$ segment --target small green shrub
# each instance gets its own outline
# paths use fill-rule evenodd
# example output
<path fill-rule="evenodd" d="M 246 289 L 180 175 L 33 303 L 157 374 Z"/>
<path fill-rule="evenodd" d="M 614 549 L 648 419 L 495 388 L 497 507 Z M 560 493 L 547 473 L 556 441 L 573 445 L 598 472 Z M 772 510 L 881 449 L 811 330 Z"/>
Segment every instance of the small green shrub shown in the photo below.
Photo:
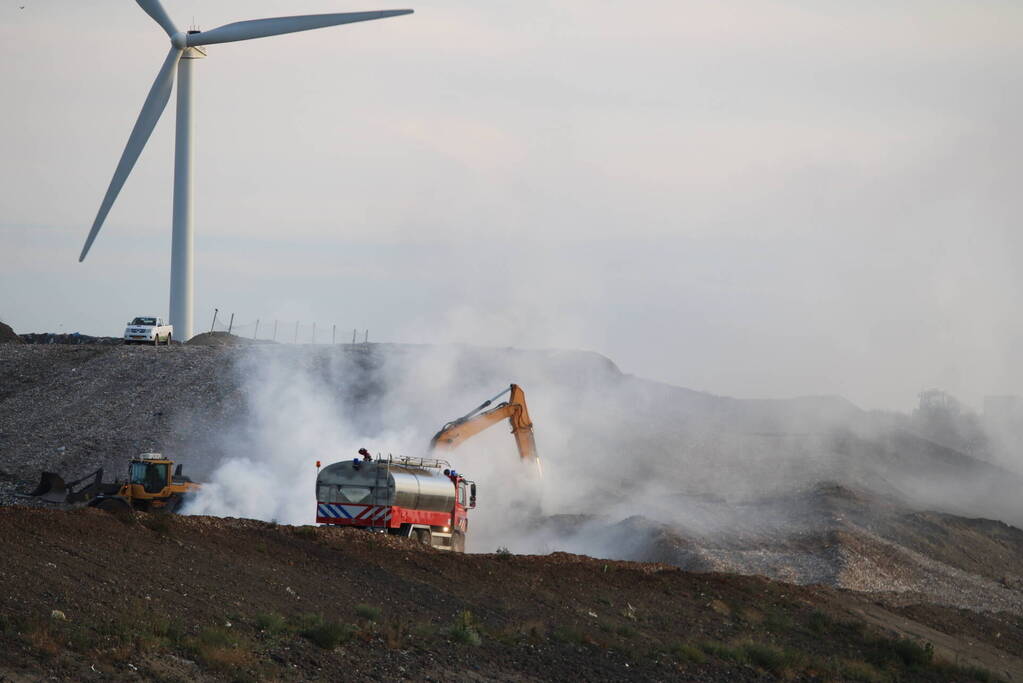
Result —
<path fill-rule="evenodd" d="M 774 608 L 769 611 L 766 616 L 764 622 L 764 626 L 770 631 L 777 633 L 781 633 L 789 631 L 795 626 L 792 618 L 789 614 L 778 608 Z"/>
<path fill-rule="evenodd" d="M 273 635 L 279 634 L 283 632 L 287 629 L 287 624 L 285 619 L 282 615 L 272 612 L 260 614 L 256 617 L 255 624 L 260 630 Z"/>
<path fill-rule="evenodd" d="M 185 627 L 178 621 L 166 617 L 154 616 L 150 622 L 149 629 L 151 633 L 159 638 L 166 640 L 170 645 L 175 646 L 181 644 L 187 634 Z"/>
<path fill-rule="evenodd" d="M 209 627 L 202 630 L 198 636 L 198 640 L 201 645 L 211 647 L 229 647 L 235 643 L 235 639 L 226 629 L 218 627 Z"/>
<path fill-rule="evenodd" d="M 727 661 L 738 663 L 746 663 L 746 657 L 745 653 L 741 648 L 737 648 L 718 641 L 705 641 L 697 645 L 703 652 L 711 656 Z"/>
<path fill-rule="evenodd" d="M 577 645 L 584 642 L 584 636 L 582 632 L 575 628 L 568 626 L 559 625 L 554 628 L 551 633 L 551 637 L 556 641 L 562 643 Z"/>
<path fill-rule="evenodd" d="M 625 638 L 632 638 L 636 636 L 638 632 L 631 626 L 627 624 L 623 624 L 618 626 L 616 630 L 619 635 Z"/>
<path fill-rule="evenodd" d="M 810 614 L 807 623 L 808 628 L 815 634 L 824 634 L 831 630 L 833 624 L 832 620 L 827 614 L 820 610 L 816 610 Z"/>
<path fill-rule="evenodd" d="M 101 641 L 94 631 L 80 624 L 73 623 L 66 626 L 62 635 L 66 637 L 68 648 L 78 652 L 86 652 L 97 648 L 101 645 Z"/>
<path fill-rule="evenodd" d="M 381 615 L 381 609 L 365 604 L 360 604 L 355 606 L 355 612 L 357 616 L 368 621 L 378 621 Z"/>
<path fill-rule="evenodd" d="M 787 668 L 793 665 L 795 657 L 791 654 L 780 648 L 770 645 L 758 643 L 748 643 L 742 646 L 746 659 L 753 665 L 778 675 Z"/>
<path fill-rule="evenodd" d="M 390 621 L 385 625 L 384 632 L 384 640 L 387 647 L 392 650 L 400 648 L 405 641 L 408 633 L 409 627 L 408 622 L 401 618 L 396 619 L 398 620 Z"/>
<path fill-rule="evenodd" d="M 845 680 L 856 681 L 863 683 L 882 683 L 887 679 L 881 673 L 867 662 L 859 660 L 843 660 L 838 667 L 840 676 Z"/>
<path fill-rule="evenodd" d="M 20 621 L 17 617 L 9 615 L 0 614 L 0 634 L 7 635 L 11 635 L 15 634 L 21 630 L 20 625 Z"/>
<path fill-rule="evenodd" d="M 729 662 L 752 665 L 778 675 L 791 669 L 798 668 L 806 663 L 807 657 L 801 653 L 768 644 L 751 642 L 743 642 L 732 644 L 727 644 L 716 641 L 705 641 L 698 646 L 702 652 Z"/>
<path fill-rule="evenodd" d="M 682 643 L 674 644 L 669 651 L 679 659 L 689 661 L 695 664 L 703 664 L 706 660 L 706 656 L 700 649 L 690 644 Z"/>
<path fill-rule="evenodd" d="M 350 626 L 334 621 L 329 621 L 318 615 L 308 615 L 303 620 L 304 624 L 300 629 L 300 635 L 308 639 L 322 649 L 331 650 L 348 641 L 354 633 L 354 629 Z"/>
<path fill-rule="evenodd" d="M 464 609 L 456 618 L 453 624 L 448 630 L 448 635 L 454 642 L 464 644 L 475 646 L 481 645 L 482 639 L 475 621 L 474 617 L 470 611 Z"/>
<path fill-rule="evenodd" d="M 116 644 L 123 644 L 131 641 L 135 633 L 134 625 L 119 617 L 115 617 L 108 621 L 95 624 L 94 628 L 97 634 Z"/>
<path fill-rule="evenodd" d="M 873 663 L 878 664 L 894 663 L 903 665 L 908 668 L 920 668 L 929 665 L 933 659 L 933 647 L 929 642 L 922 645 L 915 641 L 907 638 L 890 639 L 886 638 L 880 638 L 873 641 L 871 651 Z"/>

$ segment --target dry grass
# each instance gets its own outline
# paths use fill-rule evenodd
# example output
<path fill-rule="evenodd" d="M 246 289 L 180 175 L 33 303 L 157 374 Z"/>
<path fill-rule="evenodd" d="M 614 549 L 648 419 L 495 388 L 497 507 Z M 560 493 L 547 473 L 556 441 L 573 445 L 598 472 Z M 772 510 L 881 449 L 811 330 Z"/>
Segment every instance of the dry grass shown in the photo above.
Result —
<path fill-rule="evenodd" d="M 30 626 L 24 635 L 25 639 L 32 648 L 47 658 L 52 658 L 61 652 L 62 648 L 60 644 L 56 639 L 49 625 L 41 623 L 37 623 Z"/>
<path fill-rule="evenodd" d="M 408 632 L 408 623 L 403 619 L 398 619 L 388 623 L 385 627 L 383 633 L 385 644 L 390 650 L 399 649 L 405 642 Z"/>

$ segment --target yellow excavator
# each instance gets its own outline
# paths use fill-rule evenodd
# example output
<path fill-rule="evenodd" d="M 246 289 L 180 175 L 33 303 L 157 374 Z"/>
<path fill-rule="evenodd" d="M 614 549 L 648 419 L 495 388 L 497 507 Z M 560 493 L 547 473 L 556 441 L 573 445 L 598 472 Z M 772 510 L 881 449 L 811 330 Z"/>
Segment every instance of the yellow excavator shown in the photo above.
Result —
<path fill-rule="evenodd" d="M 504 419 L 508 419 L 522 462 L 535 466 L 537 477 L 542 476 L 542 469 L 535 442 L 532 423 L 530 419 L 523 390 L 515 383 L 465 415 L 445 424 L 431 440 L 430 450 L 453 450 L 472 437 Z M 506 395 L 509 394 L 508 399 L 491 408 L 494 402 Z"/>
<path fill-rule="evenodd" d="M 132 510 L 174 512 L 179 510 L 189 494 L 196 492 L 202 486 L 182 474 L 182 467 L 158 453 L 144 453 L 130 460 L 127 480 L 104 483 L 102 468 L 68 484 L 58 473 L 44 472 L 36 489 L 27 495 L 48 502 L 79 506 L 83 505 L 114 512 L 127 512 Z"/>

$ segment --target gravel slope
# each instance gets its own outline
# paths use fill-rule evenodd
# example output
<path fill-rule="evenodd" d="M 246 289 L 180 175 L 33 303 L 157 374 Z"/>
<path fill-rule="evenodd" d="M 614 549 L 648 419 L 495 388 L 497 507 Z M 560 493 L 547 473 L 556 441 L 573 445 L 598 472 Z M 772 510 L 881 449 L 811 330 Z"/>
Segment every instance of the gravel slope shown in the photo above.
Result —
<path fill-rule="evenodd" d="M 79 476 L 103 466 L 110 477 L 123 469 L 127 456 L 155 449 L 185 464 L 185 472 L 201 480 L 221 461 L 220 436 L 233 424 L 250 418 L 252 353 L 261 361 L 282 365 L 290 374 L 311 376 L 370 433 L 385 426 L 380 415 L 396 416 L 428 437 L 441 421 L 491 393 L 496 377 L 516 379 L 528 388 L 541 445 L 553 443 L 565 454 L 582 454 L 593 470 L 618 467 L 623 452 L 648 454 L 629 463 L 632 477 L 599 492 L 599 500 L 616 514 L 604 517 L 584 508 L 540 520 L 531 531 L 548 542 L 539 546 L 614 558 L 664 562 L 692 570 L 756 574 L 804 584 L 818 583 L 889 595 L 894 603 L 926 602 L 978 610 L 1023 612 L 1023 532 L 1003 522 L 936 513 L 905 491 L 924 473 L 949 481 L 984 513 L 992 501 L 1007 500 L 1019 507 L 1021 496 L 1006 498 L 988 485 L 993 479 L 1012 489 L 1016 480 L 994 468 L 900 432 L 867 438 L 869 417 L 843 400 L 739 401 L 625 377 L 610 361 L 595 354 L 484 349 L 373 345 L 304 348 L 183 345 L 156 348 L 113 345 L 0 344 L 0 504 L 23 503 L 13 492 L 30 489 L 43 469 Z M 411 376 L 420 380 L 396 399 L 388 393 L 388 379 Z M 434 365 L 456 368 L 439 388 L 421 373 Z M 629 489 L 630 481 L 661 484 L 660 493 Z M 761 489 L 735 496 L 734 481 Z M 542 422 L 556 412 L 558 433 Z M 451 407 L 436 400 L 441 395 L 457 395 Z M 559 452 L 546 454 L 556 473 Z"/>

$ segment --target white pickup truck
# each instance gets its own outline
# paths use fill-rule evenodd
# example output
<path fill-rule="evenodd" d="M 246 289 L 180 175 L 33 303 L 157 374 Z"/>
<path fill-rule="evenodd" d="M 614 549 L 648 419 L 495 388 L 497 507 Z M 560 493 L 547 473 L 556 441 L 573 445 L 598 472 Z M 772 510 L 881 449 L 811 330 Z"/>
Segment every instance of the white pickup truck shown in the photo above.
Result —
<path fill-rule="evenodd" d="M 144 316 L 135 318 L 129 322 L 124 333 L 124 344 L 131 344 L 136 343 L 157 345 L 162 342 L 169 345 L 172 340 L 173 326 L 165 323 L 164 319 L 157 317 Z"/>

